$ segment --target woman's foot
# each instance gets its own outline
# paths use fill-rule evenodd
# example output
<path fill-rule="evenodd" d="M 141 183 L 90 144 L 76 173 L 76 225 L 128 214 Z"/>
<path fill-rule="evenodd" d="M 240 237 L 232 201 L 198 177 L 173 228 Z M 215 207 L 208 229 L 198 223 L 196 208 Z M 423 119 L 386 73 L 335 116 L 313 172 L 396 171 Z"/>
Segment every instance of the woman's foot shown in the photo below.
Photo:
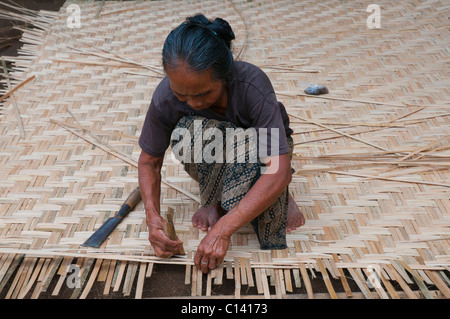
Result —
<path fill-rule="evenodd" d="M 192 217 L 192 225 L 204 231 L 209 231 L 225 212 L 221 206 L 218 204 L 214 206 L 204 207 L 200 207 Z"/>
<path fill-rule="evenodd" d="M 287 232 L 293 231 L 299 227 L 303 226 L 305 223 L 305 219 L 291 195 L 289 195 L 289 199 L 287 217 L 287 226 L 286 228 Z"/>

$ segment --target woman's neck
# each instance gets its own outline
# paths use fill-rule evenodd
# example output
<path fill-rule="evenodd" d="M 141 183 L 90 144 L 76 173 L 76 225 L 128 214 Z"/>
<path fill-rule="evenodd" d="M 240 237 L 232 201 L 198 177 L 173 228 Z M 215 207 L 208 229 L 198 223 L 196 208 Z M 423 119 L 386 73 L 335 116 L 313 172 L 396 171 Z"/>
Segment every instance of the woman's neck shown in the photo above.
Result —
<path fill-rule="evenodd" d="M 228 90 L 226 86 L 225 85 L 222 93 L 221 96 L 218 101 L 215 105 L 211 106 L 211 110 L 220 115 L 225 116 L 227 107 L 228 99 Z"/>

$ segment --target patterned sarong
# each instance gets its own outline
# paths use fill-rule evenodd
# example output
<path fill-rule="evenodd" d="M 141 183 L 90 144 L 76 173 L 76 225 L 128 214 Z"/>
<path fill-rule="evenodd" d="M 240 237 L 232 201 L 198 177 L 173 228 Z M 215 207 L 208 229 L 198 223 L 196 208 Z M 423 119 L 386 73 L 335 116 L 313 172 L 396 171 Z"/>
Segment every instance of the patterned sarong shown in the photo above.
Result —
<path fill-rule="evenodd" d="M 256 151 L 248 146 L 256 146 L 256 136 L 243 134 L 244 138 L 237 138 L 232 141 L 233 147 L 227 150 L 226 143 L 227 129 L 238 129 L 233 123 L 208 119 L 198 116 L 185 116 L 179 121 L 175 130 L 176 134 L 172 134 L 172 150 L 176 158 L 183 164 L 186 171 L 191 177 L 199 183 L 201 204 L 205 207 L 220 204 L 225 211 L 229 211 L 238 204 L 261 175 L 261 169 L 262 163 L 252 157 Z M 286 228 L 288 201 L 288 188 L 286 188 L 274 203 L 251 222 L 262 249 L 286 249 Z M 236 151 L 235 161 L 227 161 L 231 151 Z M 292 138 L 288 136 L 288 142 L 292 156 L 293 143 Z M 215 161 L 205 160 L 208 156 L 214 157 Z M 214 133 L 221 132 L 222 141 L 218 135 Z"/>

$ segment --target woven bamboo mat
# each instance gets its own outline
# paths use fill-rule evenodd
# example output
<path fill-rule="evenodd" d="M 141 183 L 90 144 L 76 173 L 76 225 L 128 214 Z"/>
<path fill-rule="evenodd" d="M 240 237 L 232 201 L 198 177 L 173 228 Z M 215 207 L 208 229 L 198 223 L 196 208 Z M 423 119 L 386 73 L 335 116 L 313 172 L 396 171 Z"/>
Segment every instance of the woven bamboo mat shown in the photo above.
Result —
<path fill-rule="evenodd" d="M 128 296 L 132 289 L 139 299 L 155 264 L 173 264 L 186 269 L 185 283 L 191 286 L 192 296 L 210 295 L 212 286 L 230 278 L 235 281 L 235 297 L 240 297 L 243 287 L 255 287 L 260 297 L 287 297 L 303 286 L 311 299 L 316 292 L 310 278 L 322 278 L 330 297 L 399 298 L 448 298 L 450 257 L 450 117 L 448 63 L 449 32 L 448 19 L 450 9 L 447 1 L 377 1 L 381 8 L 381 29 L 368 29 L 367 1 L 232 1 L 76 2 L 81 10 L 81 28 L 68 28 L 68 3 L 57 13 L 23 14 L 37 27 L 25 30 L 22 40 L 24 44 L 19 57 L 4 57 L 14 62 L 10 74 L 10 86 L 0 108 L 0 291 L 6 290 L 6 298 L 37 298 L 48 289 L 50 281 L 58 281 L 51 294 L 57 296 L 74 273 L 78 275 L 80 285 L 73 292 L 73 298 L 86 298 L 94 283 L 104 282 L 106 294 L 117 290 Z M 137 185 L 136 161 L 140 152 L 137 141 L 153 91 L 161 79 L 160 54 L 165 36 L 186 17 L 198 12 L 213 17 L 221 16 L 230 22 L 237 36 L 234 49 L 237 57 L 262 67 L 272 80 L 279 99 L 285 104 L 291 117 L 295 144 L 294 167 L 298 170 L 289 189 L 306 218 L 306 225 L 288 235 L 289 248 L 283 251 L 260 251 L 255 235 L 248 226 L 235 234 L 224 264 L 205 278 L 192 266 L 192 256 L 204 234 L 191 226 L 190 220 L 197 207 L 198 187 L 168 153 L 163 170 L 165 181 L 162 187 L 162 213 L 175 209 L 175 228 L 188 254 L 182 258 L 160 259 L 155 257 L 149 242 L 142 203 L 121 223 L 99 250 L 79 247 L 107 218 L 116 212 L 125 198 Z M 315 97 L 305 95 L 302 90 L 315 83 L 326 85 L 331 93 Z M 339 294 L 334 279 L 338 280 L 346 294 Z M 358 289 L 350 288 L 349 281 L 353 281 Z"/>

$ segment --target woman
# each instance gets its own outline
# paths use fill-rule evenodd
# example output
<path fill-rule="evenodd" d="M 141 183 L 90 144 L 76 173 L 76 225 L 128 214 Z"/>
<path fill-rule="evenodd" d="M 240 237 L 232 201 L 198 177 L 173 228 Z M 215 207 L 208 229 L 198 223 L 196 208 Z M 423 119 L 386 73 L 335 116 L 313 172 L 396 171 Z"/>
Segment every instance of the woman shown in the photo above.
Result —
<path fill-rule="evenodd" d="M 176 254 L 183 244 L 178 240 L 170 240 L 164 234 L 165 221 L 160 215 L 160 199 L 161 171 L 164 155 L 172 140 L 172 150 L 179 149 L 180 137 L 189 140 L 184 146 L 193 146 L 193 151 L 184 149 L 180 159 L 189 175 L 199 182 L 201 206 L 192 219 L 193 225 L 208 232 L 199 245 L 194 260 L 196 266 L 204 273 L 222 263 L 229 247 L 231 235 L 250 221 L 263 249 L 282 249 L 286 247 L 286 233 L 304 224 L 304 218 L 287 191 L 292 175 L 290 160 L 292 149 L 292 141 L 288 115 L 283 105 L 276 100 L 275 93 L 268 77 L 257 67 L 248 63 L 233 61 L 230 42 L 236 37 L 227 21 L 219 18 L 211 21 L 201 14 L 189 18 L 169 34 L 163 48 L 163 67 L 167 75 L 155 90 L 145 121 L 139 141 L 142 150 L 139 160 L 139 182 L 146 213 L 150 241 L 157 256 L 166 257 Z M 208 147 L 205 136 L 212 129 L 222 133 L 235 132 L 240 129 L 254 130 L 256 135 L 249 134 L 236 143 L 233 137 L 234 146 L 240 143 L 247 147 L 242 154 L 244 161 L 206 161 L 205 152 L 216 158 L 222 151 L 228 155 L 226 148 L 206 151 Z M 250 160 L 251 148 L 258 148 L 258 162 Z M 173 132 L 184 132 L 174 139 Z M 220 139 L 215 135 L 216 147 Z M 200 148 L 195 144 L 201 142 Z M 261 152 L 264 145 L 265 153 Z"/>

